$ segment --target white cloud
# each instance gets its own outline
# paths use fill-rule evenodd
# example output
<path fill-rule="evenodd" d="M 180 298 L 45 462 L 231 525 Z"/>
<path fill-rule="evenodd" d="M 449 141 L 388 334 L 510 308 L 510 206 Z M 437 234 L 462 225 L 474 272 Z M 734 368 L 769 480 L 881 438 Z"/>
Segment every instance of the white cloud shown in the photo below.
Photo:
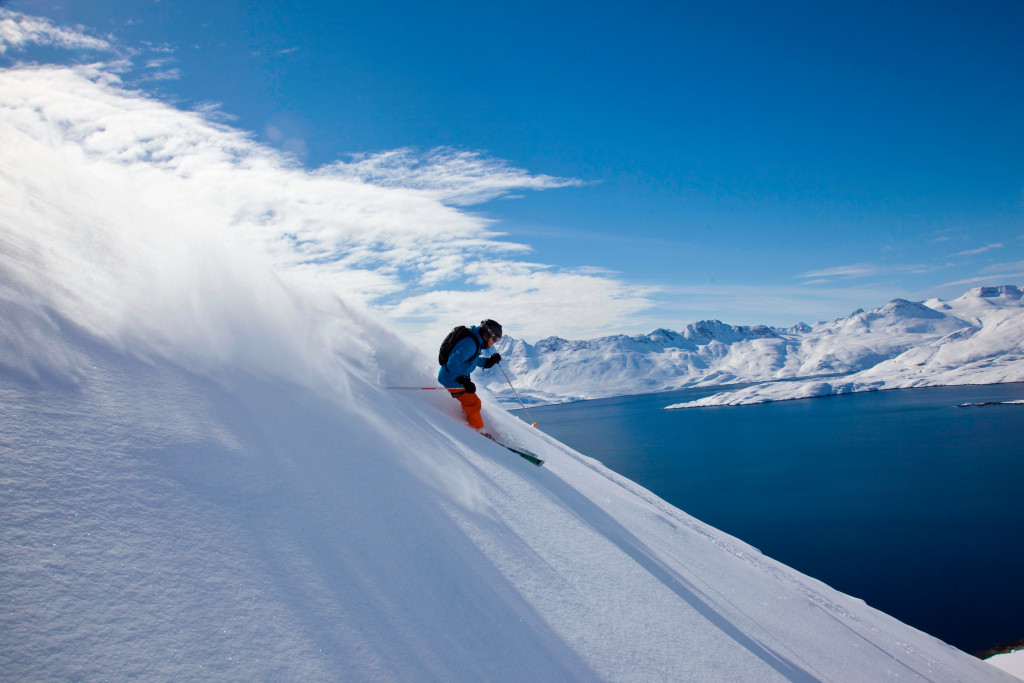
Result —
<path fill-rule="evenodd" d="M 156 81 L 179 80 L 181 77 L 180 69 L 174 68 L 155 71 L 145 73 L 136 80 L 141 83 L 152 81 Z"/>
<path fill-rule="evenodd" d="M 989 265 L 977 271 L 978 275 L 942 284 L 938 287 L 946 287 L 968 285 L 994 285 L 1010 284 L 1024 277 L 1024 261 L 1016 261 Z"/>
<path fill-rule="evenodd" d="M 849 278 L 864 277 L 873 275 L 878 271 L 874 267 L 862 264 L 842 266 L 810 271 L 797 276 L 797 278 Z"/>
<path fill-rule="evenodd" d="M 56 26 L 46 19 L 32 16 L 0 8 L 0 54 L 5 54 L 8 49 L 19 50 L 31 45 L 51 46 L 66 49 L 81 49 L 103 51 L 113 50 L 111 44 L 106 40 L 89 35 L 82 30 Z"/>
<path fill-rule="evenodd" d="M 831 282 L 837 279 L 842 280 L 889 275 L 899 273 L 922 274 L 933 272 L 951 265 L 947 263 L 942 265 L 909 264 L 889 265 L 859 264 L 810 271 L 797 276 L 796 279 L 806 279 L 802 286 L 818 285 Z"/>
<path fill-rule="evenodd" d="M 1016 261 L 1005 263 L 995 264 L 985 267 L 980 271 L 984 273 L 998 273 L 1016 270 L 1024 270 L 1024 261 Z"/>
<path fill-rule="evenodd" d="M 982 275 L 945 283 L 938 287 L 944 287 L 966 285 L 995 285 L 1008 284 L 1011 279 L 1016 280 L 1024 278 L 1024 271 L 1019 272 L 1012 272 L 1000 273 L 996 276 L 990 275 Z M 994 278 L 998 278 L 998 282 L 994 281 Z"/>
<path fill-rule="evenodd" d="M 423 341 L 458 323 L 472 322 L 488 317 L 498 319 L 512 336 L 533 340 L 554 335 L 570 338 L 620 332 L 624 325 L 632 325 L 630 318 L 653 305 L 651 296 L 657 294 L 658 289 L 625 284 L 617 280 L 584 271 L 557 269 L 551 266 L 513 261 L 480 261 L 465 265 L 464 270 L 471 288 L 428 291 L 417 296 L 405 298 L 389 309 L 388 314 L 397 319 L 423 319 L 437 322 Z"/>
<path fill-rule="evenodd" d="M 831 320 L 860 308 L 869 308 L 882 305 L 896 296 L 907 296 L 894 291 L 888 286 L 827 286 L 830 281 L 824 279 L 817 286 L 809 287 L 804 282 L 794 286 L 706 285 L 667 288 L 658 293 L 674 302 L 659 308 L 659 319 L 650 320 L 647 327 L 634 331 L 647 332 L 656 327 L 668 327 L 679 329 L 689 322 L 705 319 L 718 319 L 730 324 L 762 324 L 787 327 L 800 322 L 812 323 L 823 320 Z M 675 311 L 674 320 L 665 320 L 664 310 Z"/>
<path fill-rule="evenodd" d="M 962 251 L 952 255 L 955 256 L 960 256 L 977 255 L 996 249 L 1004 248 L 1004 243 L 992 243 L 980 248 Z"/>
<path fill-rule="evenodd" d="M 421 155 L 408 148 L 374 154 L 355 155 L 350 162 L 338 164 L 327 170 L 344 176 L 356 178 L 381 186 L 421 189 L 448 204 L 467 205 L 479 203 L 507 195 L 513 191 L 527 189 L 538 190 L 582 185 L 582 181 L 542 175 L 533 175 L 524 170 L 511 167 L 504 161 L 487 158 L 476 152 L 439 147 Z"/>
<path fill-rule="evenodd" d="M 0 71 L 0 222 L 6 226 L 0 258 L 5 270 L 16 270 L 27 291 L 49 291 L 55 310 L 86 314 L 97 332 L 165 324 L 189 309 L 189 273 L 218 254 L 233 279 L 224 307 L 238 306 L 246 287 L 244 269 L 272 268 L 277 277 L 299 287 L 325 287 L 350 304 L 369 307 L 392 319 L 400 331 L 430 340 L 455 323 L 495 316 L 515 335 L 580 334 L 619 328 L 631 316 L 651 305 L 650 291 L 625 284 L 612 275 L 591 269 L 569 270 L 515 260 L 530 247 L 503 240 L 490 221 L 454 206 L 524 190 L 564 187 L 577 181 L 539 176 L 469 151 L 435 150 L 420 158 L 408 149 L 362 158 L 310 172 L 244 132 L 123 88 L 117 75 L 95 67 L 22 67 Z M 25 254 L 11 244 L 41 240 L 55 247 Z M 216 322 L 193 323 L 195 333 L 217 337 Z"/>

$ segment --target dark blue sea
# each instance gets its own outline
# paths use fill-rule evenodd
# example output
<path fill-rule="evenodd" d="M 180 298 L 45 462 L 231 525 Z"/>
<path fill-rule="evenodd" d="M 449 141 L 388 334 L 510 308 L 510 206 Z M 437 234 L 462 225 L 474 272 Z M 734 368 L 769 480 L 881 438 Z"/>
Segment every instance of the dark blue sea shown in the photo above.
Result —
<path fill-rule="evenodd" d="M 664 411 L 665 406 L 715 393 L 706 389 L 614 398 L 528 409 L 539 428 L 641 485 L 686 512 L 759 548 L 762 552 L 970 653 L 975 653 L 1024 636 L 1024 404 L 958 408 L 958 403 L 1024 400 L 1024 384 L 885 391 L 747 406 Z"/>

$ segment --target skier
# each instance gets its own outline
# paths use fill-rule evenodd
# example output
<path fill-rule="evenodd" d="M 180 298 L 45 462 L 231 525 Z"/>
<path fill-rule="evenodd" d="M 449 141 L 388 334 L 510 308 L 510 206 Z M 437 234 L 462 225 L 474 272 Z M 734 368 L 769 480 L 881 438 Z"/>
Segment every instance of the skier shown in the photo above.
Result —
<path fill-rule="evenodd" d="M 481 355 L 481 351 L 492 347 L 502 336 L 502 326 L 492 319 L 484 319 L 478 326 L 466 327 L 462 326 L 454 328 L 442 344 L 439 359 L 441 366 L 438 375 L 438 380 L 461 404 L 469 425 L 475 429 L 482 430 L 484 425 L 481 415 L 481 402 L 476 393 L 476 387 L 469 376 L 476 367 L 490 368 L 500 361 L 500 354 L 494 353 L 486 357 Z"/>

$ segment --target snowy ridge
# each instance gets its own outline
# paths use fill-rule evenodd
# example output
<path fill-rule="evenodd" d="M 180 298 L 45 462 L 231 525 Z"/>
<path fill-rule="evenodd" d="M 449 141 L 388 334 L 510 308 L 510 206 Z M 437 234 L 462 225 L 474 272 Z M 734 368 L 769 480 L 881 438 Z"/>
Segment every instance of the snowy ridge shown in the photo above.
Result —
<path fill-rule="evenodd" d="M 161 153 L 125 155 L 114 111 L 105 128 L 84 136 L 66 117 L 80 115 L 80 107 L 35 107 L 33 79 L 22 78 L 21 90 L 3 89 L 0 128 L 0 406 L 3 513 L 0 517 L 0 671 L 13 680 L 410 680 L 809 681 L 813 680 L 1010 681 L 1010 676 L 772 559 L 697 520 L 488 403 L 483 416 L 495 434 L 546 459 L 536 468 L 464 426 L 455 402 L 436 392 L 402 393 L 386 386 L 430 383 L 435 366 L 330 290 L 290 276 L 267 244 L 220 221 L 248 210 L 228 193 L 195 193 L 188 162 L 224 130 L 154 102 L 145 103 L 152 113 L 134 122 L 176 151 L 173 169 Z M 247 186 L 252 165 L 273 164 L 274 159 L 226 155 L 217 182 Z M 735 344 L 788 343 L 784 338 L 734 330 Z M 356 187 L 343 198 L 357 208 L 371 188 Z M 107 101 L 112 109 L 139 107 L 138 101 Z M 179 124 L 194 144 L 177 147 Z M 323 183 L 295 172 L 291 184 Z M 110 142 L 107 152 L 93 147 L 98 137 Z M 621 339 L 623 349 L 648 342 Z"/>
<path fill-rule="evenodd" d="M 716 320 L 691 323 L 679 332 L 663 329 L 632 337 L 620 335 L 582 342 L 551 338 L 533 345 L 509 338 L 499 346 L 506 368 L 524 399 L 542 403 L 678 389 L 693 386 L 758 383 L 757 387 L 708 397 L 690 405 L 709 405 L 776 400 L 884 388 L 954 384 L 1024 381 L 1021 292 L 1016 286 L 979 287 L 950 302 L 935 299 L 920 303 L 897 299 L 871 311 L 860 310 L 834 321 L 781 329 L 762 326 L 732 326 Z M 494 377 L 487 386 L 509 406 L 514 400 L 503 377 Z"/>

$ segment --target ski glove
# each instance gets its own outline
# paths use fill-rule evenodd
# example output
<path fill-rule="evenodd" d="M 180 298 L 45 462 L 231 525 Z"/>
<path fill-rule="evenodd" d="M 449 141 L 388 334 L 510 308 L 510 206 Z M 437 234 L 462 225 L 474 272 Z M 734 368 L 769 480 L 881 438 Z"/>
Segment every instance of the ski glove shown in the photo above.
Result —
<path fill-rule="evenodd" d="M 476 388 L 475 384 L 471 381 L 469 377 L 465 375 L 456 378 L 455 381 L 461 385 L 462 385 L 466 392 L 467 393 L 476 394 Z"/>
<path fill-rule="evenodd" d="M 482 368 L 486 369 L 491 368 L 501 360 L 500 354 L 495 353 L 487 358 L 484 363 Z"/>

